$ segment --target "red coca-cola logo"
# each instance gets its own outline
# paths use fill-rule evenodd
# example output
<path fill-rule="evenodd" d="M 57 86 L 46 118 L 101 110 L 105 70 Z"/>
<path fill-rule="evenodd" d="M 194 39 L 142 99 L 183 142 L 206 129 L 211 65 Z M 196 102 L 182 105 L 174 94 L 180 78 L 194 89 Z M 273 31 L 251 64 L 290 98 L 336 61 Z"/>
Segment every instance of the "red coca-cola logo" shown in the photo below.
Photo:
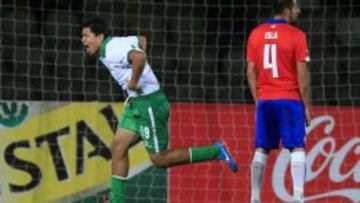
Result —
<path fill-rule="evenodd" d="M 315 142 L 307 151 L 306 165 L 306 181 L 308 185 L 317 180 L 322 180 L 316 183 L 317 190 L 307 194 L 305 200 L 319 202 L 325 198 L 345 198 L 353 202 L 360 202 L 360 190 L 359 186 L 360 180 L 360 137 L 355 135 L 351 136 L 341 137 L 342 142 L 338 142 L 339 139 L 334 132 L 336 121 L 333 116 L 327 115 L 321 115 L 312 120 L 311 124 L 306 130 L 309 137 L 314 130 L 320 130 L 322 134 L 321 138 Z M 287 189 L 286 182 L 287 170 L 290 164 L 289 152 L 284 149 L 279 153 L 272 171 L 272 187 L 277 197 L 284 201 L 291 201 L 292 195 Z M 348 133 L 355 133 L 351 130 L 344 130 Z M 343 129 L 341 133 L 345 133 Z"/>
<path fill-rule="evenodd" d="M 254 105 L 202 104 L 172 104 L 171 139 L 172 148 L 187 146 L 201 146 L 206 145 L 220 138 L 228 141 L 232 152 L 239 165 L 239 171 L 235 174 L 230 171 L 226 165 L 220 162 L 209 162 L 172 168 L 170 173 L 169 184 L 169 202 L 174 203 L 193 202 L 220 203 L 227 203 L 250 202 L 251 192 L 250 188 L 251 166 L 254 150 L 255 121 L 254 117 L 255 113 Z M 360 202 L 360 109 L 356 107 L 336 106 L 313 106 L 314 117 L 311 124 L 307 129 L 307 172 L 305 190 L 305 198 L 307 203 L 341 203 Z M 277 202 L 290 202 L 292 194 L 292 182 L 290 174 L 290 161 L 288 152 L 284 150 L 274 150 L 268 158 L 262 191 L 262 199 L 264 203 Z"/>

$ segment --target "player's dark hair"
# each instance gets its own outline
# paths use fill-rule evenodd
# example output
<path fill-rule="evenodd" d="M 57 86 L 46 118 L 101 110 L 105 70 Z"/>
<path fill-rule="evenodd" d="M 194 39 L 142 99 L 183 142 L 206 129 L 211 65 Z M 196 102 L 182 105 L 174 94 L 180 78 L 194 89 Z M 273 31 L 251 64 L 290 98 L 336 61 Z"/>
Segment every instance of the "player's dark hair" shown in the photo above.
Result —
<path fill-rule="evenodd" d="M 280 14 L 286 9 L 291 9 L 294 5 L 294 0 L 273 0 L 273 14 L 275 15 Z"/>
<path fill-rule="evenodd" d="M 103 34 L 105 38 L 110 35 L 110 29 L 106 22 L 103 19 L 99 18 L 95 18 L 85 22 L 82 26 L 82 28 L 89 28 L 96 36 L 100 34 Z"/>

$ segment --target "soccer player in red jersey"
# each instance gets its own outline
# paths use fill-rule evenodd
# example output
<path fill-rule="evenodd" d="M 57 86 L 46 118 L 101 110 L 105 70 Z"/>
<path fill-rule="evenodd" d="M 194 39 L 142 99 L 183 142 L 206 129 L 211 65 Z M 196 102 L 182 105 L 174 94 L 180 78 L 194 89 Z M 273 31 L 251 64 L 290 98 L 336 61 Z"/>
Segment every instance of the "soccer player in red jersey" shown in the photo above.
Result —
<path fill-rule="evenodd" d="M 278 148 L 280 139 L 283 146 L 290 151 L 291 161 L 291 172 L 293 183 L 293 200 L 296 202 L 303 202 L 305 175 L 305 125 L 309 125 L 311 119 L 310 88 L 310 81 L 306 63 L 309 59 L 306 36 L 304 32 L 289 23 L 296 21 L 300 13 L 300 8 L 295 0 L 275 0 L 273 5 L 274 17 L 257 26 L 250 34 L 247 45 L 247 75 L 250 88 L 256 104 L 256 129 L 255 148 L 256 148 L 251 167 L 251 202 L 254 203 L 260 202 L 261 187 L 263 180 L 265 167 L 267 158 L 271 150 Z"/>

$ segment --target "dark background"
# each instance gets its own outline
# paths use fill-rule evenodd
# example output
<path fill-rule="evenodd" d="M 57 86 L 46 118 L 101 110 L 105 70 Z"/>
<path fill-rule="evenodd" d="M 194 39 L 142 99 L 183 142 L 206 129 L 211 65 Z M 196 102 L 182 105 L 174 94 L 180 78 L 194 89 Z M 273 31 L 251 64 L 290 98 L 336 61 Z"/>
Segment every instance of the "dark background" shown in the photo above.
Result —
<path fill-rule="evenodd" d="M 80 25 L 88 19 L 99 16 L 107 20 L 112 27 L 114 35 L 145 35 L 148 39 L 148 53 L 150 62 L 164 89 L 171 101 L 196 102 L 245 103 L 252 101 L 245 74 L 245 43 L 251 29 L 271 14 L 271 0 L 146 0 L 128 1 L 115 0 L 1 0 L 0 79 L 0 99 L 5 100 L 96 101 L 123 101 L 121 91 L 106 69 L 95 60 L 85 56 L 80 41 Z M 298 26 L 306 32 L 308 36 L 311 58 L 310 68 L 312 80 L 313 103 L 320 105 L 360 105 L 360 0 L 301 0 L 302 12 Z"/>

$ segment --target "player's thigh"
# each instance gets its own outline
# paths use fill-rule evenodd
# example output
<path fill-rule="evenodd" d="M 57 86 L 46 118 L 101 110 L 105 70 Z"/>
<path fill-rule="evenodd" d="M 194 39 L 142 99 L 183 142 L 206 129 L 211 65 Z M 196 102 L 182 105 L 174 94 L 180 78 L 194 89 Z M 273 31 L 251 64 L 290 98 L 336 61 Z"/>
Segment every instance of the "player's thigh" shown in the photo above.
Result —
<path fill-rule="evenodd" d="M 112 145 L 112 151 L 116 153 L 126 152 L 131 146 L 132 144 L 136 142 L 139 137 L 139 135 L 135 132 L 128 129 L 122 128 L 118 128 L 115 135 Z"/>
<path fill-rule="evenodd" d="M 284 100 L 279 103 L 279 113 L 280 129 L 282 143 L 284 147 L 288 149 L 299 148 L 305 148 L 305 118 L 304 107 L 301 101 L 295 100 Z"/>
<path fill-rule="evenodd" d="M 269 150 L 278 148 L 279 144 L 279 133 L 278 124 L 276 118 L 276 111 L 275 106 L 274 106 L 272 101 L 264 100 L 260 100 L 258 103 L 256 111 L 256 130 L 255 147 L 257 148 L 261 148 Z"/>
<path fill-rule="evenodd" d="M 139 138 L 140 132 L 140 119 L 141 119 L 139 110 L 136 106 L 132 105 L 130 100 L 130 102 L 125 106 L 123 114 L 121 118 L 118 122 L 118 126 L 114 140 L 113 145 L 117 146 L 117 148 L 121 147 L 122 148 L 126 147 L 128 148 Z"/>

